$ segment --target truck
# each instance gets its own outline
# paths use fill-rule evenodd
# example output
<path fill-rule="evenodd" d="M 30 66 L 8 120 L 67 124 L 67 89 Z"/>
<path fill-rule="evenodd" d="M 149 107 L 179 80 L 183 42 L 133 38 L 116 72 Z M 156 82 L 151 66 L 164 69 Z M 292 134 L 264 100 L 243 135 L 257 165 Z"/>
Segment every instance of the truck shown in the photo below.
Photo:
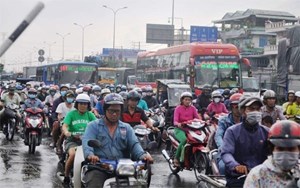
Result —
<path fill-rule="evenodd" d="M 27 66 L 23 67 L 23 78 L 35 78 L 36 74 L 36 71 L 37 67 L 35 66 Z"/>
<path fill-rule="evenodd" d="M 288 90 L 291 90 L 300 91 L 300 35 L 300 25 L 296 25 L 289 29 L 287 33 L 287 37 L 280 40 L 278 44 L 278 54 L 277 58 L 278 62 L 277 69 L 277 92 L 278 96 L 282 98 L 286 98 Z"/>

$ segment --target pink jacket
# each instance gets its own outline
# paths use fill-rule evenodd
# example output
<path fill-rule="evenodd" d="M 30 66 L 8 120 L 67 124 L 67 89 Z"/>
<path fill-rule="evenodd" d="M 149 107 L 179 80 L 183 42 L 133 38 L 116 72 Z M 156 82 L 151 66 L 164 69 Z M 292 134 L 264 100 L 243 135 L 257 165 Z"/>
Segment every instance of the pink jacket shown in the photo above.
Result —
<path fill-rule="evenodd" d="M 228 113 L 228 111 L 225 105 L 221 102 L 218 103 L 212 102 L 208 105 L 207 109 L 207 113 L 215 112 L 215 114 L 226 113 Z"/>
<path fill-rule="evenodd" d="M 193 106 L 192 105 L 187 107 L 183 105 L 180 105 L 176 107 L 174 113 L 174 125 L 178 125 L 176 124 L 181 123 L 190 120 L 196 119 L 200 119 L 200 118 L 197 112 L 197 109 Z"/>

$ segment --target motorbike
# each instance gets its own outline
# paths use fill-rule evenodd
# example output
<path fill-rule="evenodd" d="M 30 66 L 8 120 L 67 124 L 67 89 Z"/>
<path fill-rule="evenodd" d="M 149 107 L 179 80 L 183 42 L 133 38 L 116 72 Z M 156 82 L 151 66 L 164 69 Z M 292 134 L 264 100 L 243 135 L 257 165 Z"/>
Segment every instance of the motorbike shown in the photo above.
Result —
<path fill-rule="evenodd" d="M 27 145 L 30 147 L 29 148 L 28 152 L 32 154 L 36 153 L 35 152 L 36 146 L 39 146 L 41 143 L 42 137 L 43 117 L 43 110 L 42 110 L 38 108 L 28 108 L 24 111 L 26 112 L 25 119 L 24 141 L 25 145 Z"/>
<path fill-rule="evenodd" d="M 73 172 L 73 182 L 74 187 L 78 188 L 82 187 L 86 187 L 86 173 L 91 170 L 97 170 L 104 171 L 114 176 L 114 177 L 106 180 L 103 187 L 132 187 L 145 188 L 150 186 L 152 173 L 151 170 L 151 164 L 147 162 L 141 161 L 133 161 L 129 159 L 120 159 L 116 160 L 100 159 L 100 161 L 95 164 L 90 163 L 84 160 L 82 146 L 78 146 L 76 152 L 74 161 Z M 90 147 L 97 148 L 101 147 L 101 143 L 97 140 L 91 140 L 87 142 Z"/>
<path fill-rule="evenodd" d="M 46 133 L 47 136 L 51 136 L 52 126 L 52 119 L 51 121 L 52 115 L 52 108 L 49 103 L 47 103 L 44 108 L 45 116 L 46 120 L 45 118 L 45 123 L 43 128 L 43 132 Z"/>
<path fill-rule="evenodd" d="M 169 167 L 173 174 L 177 174 L 179 171 L 186 170 L 194 170 L 195 176 L 198 181 L 202 179 L 198 176 L 201 174 L 210 174 L 209 157 L 208 159 L 209 150 L 207 147 L 207 142 L 209 137 L 210 131 L 207 123 L 200 120 L 195 121 L 191 121 L 184 123 L 184 129 L 186 133 L 187 137 L 187 142 L 183 149 L 184 151 L 184 162 L 179 164 L 181 165 L 177 167 L 173 163 L 174 157 L 179 144 L 179 141 L 175 138 L 174 127 L 168 127 L 167 134 L 170 140 L 171 144 L 168 151 L 166 150 L 162 150 L 162 154 L 169 164 Z"/>
<path fill-rule="evenodd" d="M 157 143 L 157 148 L 161 148 L 160 147 L 163 141 L 162 137 L 165 126 L 165 120 L 164 113 L 161 106 L 160 107 L 152 110 L 151 109 L 149 110 L 150 112 L 148 116 L 149 118 L 152 122 L 154 127 L 156 127 L 161 131 L 153 133 L 154 134 L 153 137 L 154 137 L 153 140 L 155 140 Z"/>
<path fill-rule="evenodd" d="M 18 110 L 19 108 L 19 106 L 15 104 L 11 103 L 5 107 L 5 108 L 3 112 L 4 121 L 3 122 L 3 132 L 5 135 L 7 140 L 12 141 L 16 132 L 17 125 L 19 114 L 20 114 Z"/>
<path fill-rule="evenodd" d="M 141 145 L 144 150 L 149 151 L 155 148 L 157 148 L 157 142 L 155 140 L 151 141 L 149 137 L 151 130 L 147 128 L 143 125 L 137 125 L 133 127 L 135 134 L 137 137 Z"/>

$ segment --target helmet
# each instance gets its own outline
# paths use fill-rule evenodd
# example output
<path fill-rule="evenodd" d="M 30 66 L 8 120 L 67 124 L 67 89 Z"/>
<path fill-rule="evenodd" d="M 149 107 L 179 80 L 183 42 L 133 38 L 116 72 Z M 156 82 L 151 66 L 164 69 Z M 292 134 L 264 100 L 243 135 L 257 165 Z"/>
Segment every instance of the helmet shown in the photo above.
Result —
<path fill-rule="evenodd" d="M 76 94 L 81 94 L 83 91 L 82 87 L 80 88 L 79 88 L 75 90 Z"/>
<path fill-rule="evenodd" d="M 211 90 L 211 85 L 209 84 L 204 84 L 202 88 L 204 90 Z"/>
<path fill-rule="evenodd" d="M 272 90 L 266 90 L 263 95 L 263 98 L 264 100 L 272 98 L 276 98 L 276 93 Z"/>
<path fill-rule="evenodd" d="M 127 100 L 128 93 L 124 91 L 122 91 L 118 94 L 122 96 L 123 100 Z"/>
<path fill-rule="evenodd" d="M 22 90 L 24 88 L 20 85 L 17 85 L 16 88 L 18 90 Z"/>
<path fill-rule="evenodd" d="M 121 91 L 121 85 L 117 85 L 116 88 L 116 93 L 120 93 Z"/>
<path fill-rule="evenodd" d="M 88 86 L 84 86 L 83 88 L 83 92 L 89 92 L 91 88 Z"/>
<path fill-rule="evenodd" d="M 92 90 L 93 92 L 100 91 L 101 93 L 101 88 L 99 86 L 95 85 L 96 86 L 93 86 Z"/>
<path fill-rule="evenodd" d="M 260 106 L 263 106 L 263 104 L 260 98 L 258 97 L 241 97 L 239 103 L 239 109 L 242 109 L 251 105 L 255 102 L 258 102 Z"/>
<path fill-rule="evenodd" d="M 141 88 L 142 92 L 146 92 L 146 86 L 142 86 Z"/>
<path fill-rule="evenodd" d="M 71 84 L 70 89 L 72 89 L 76 90 L 78 88 L 74 85 L 72 85 Z"/>
<path fill-rule="evenodd" d="M 146 92 L 151 92 L 152 94 L 153 90 L 152 86 L 150 86 L 149 84 L 146 88 Z"/>
<path fill-rule="evenodd" d="M 299 146 L 300 144 L 300 125 L 297 123 L 293 121 L 287 120 L 281 120 L 283 121 L 279 121 L 272 125 L 272 126 L 269 131 L 269 141 L 276 146 L 283 147 L 292 147 Z"/>
<path fill-rule="evenodd" d="M 142 89 L 140 88 L 134 88 L 135 91 L 139 93 L 142 93 Z"/>
<path fill-rule="evenodd" d="M 288 94 L 295 94 L 295 91 L 294 90 L 290 90 L 289 89 Z"/>
<path fill-rule="evenodd" d="M 228 89 L 224 89 L 223 93 L 222 94 L 224 97 L 227 96 L 231 95 L 230 94 L 230 90 Z"/>
<path fill-rule="evenodd" d="M 34 88 L 30 88 L 28 91 L 28 93 L 30 93 L 37 94 L 37 90 Z"/>
<path fill-rule="evenodd" d="M 181 100 L 185 97 L 190 97 L 192 99 L 193 98 L 191 93 L 189 92 L 183 92 L 180 97 L 180 101 Z"/>
<path fill-rule="evenodd" d="M 127 91 L 127 87 L 124 85 L 121 86 L 121 91 Z"/>
<path fill-rule="evenodd" d="M 73 91 L 72 90 L 68 90 L 66 93 L 65 97 L 67 97 L 71 96 L 75 97 L 75 95 Z"/>
<path fill-rule="evenodd" d="M 110 89 L 106 88 L 104 88 L 103 90 L 102 88 L 100 95 L 107 94 L 111 93 Z"/>
<path fill-rule="evenodd" d="M 69 87 L 66 85 L 61 85 L 60 88 L 61 91 L 64 87 L 65 88 L 69 90 Z"/>
<path fill-rule="evenodd" d="M 243 95 L 240 93 L 236 93 L 234 94 L 229 98 L 230 104 L 238 104 L 240 100 L 240 99 Z"/>
<path fill-rule="evenodd" d="M 79 94 L 76 98 L 75 102 L 76 100 L 76 102 L 85 103 L 90 103 L 90 97 L 86 94 Z"/>
<path fill-rule="evenodd" d="M 104 98 L 104 104 L 121 104 L 125 103 L 123 101 L 123 97 L 121 95 L 114 93 L 113 93 L 106 95 Z"/>
<path fill-rule="evenodd" d="M 222 96 L 220 92 L 221 91 L 216 90 L 214 91 L 213 91 L 211 95 L 212 97 L 213 98 L 218 97 L 222 98 Z"/>
<path fill-rule="evenodd" d="M 231 95 L 235 93 L 238 93 L 239 92 L 238 88 L 232 88 L 230 91 L 230 93 Z"/>
<path fill-rule="evenodd" d="M 296 97 L 300 97 L 300 91 L 297 91 L 295 94 Z"/>
<path fill-rule="evenodd" d="M 128 91 L 127 100 L 132 99 L 140 100 L 141 98 L 140 94 L 136 91 L 134 90 L 133 90 L 129 92 Z"/>

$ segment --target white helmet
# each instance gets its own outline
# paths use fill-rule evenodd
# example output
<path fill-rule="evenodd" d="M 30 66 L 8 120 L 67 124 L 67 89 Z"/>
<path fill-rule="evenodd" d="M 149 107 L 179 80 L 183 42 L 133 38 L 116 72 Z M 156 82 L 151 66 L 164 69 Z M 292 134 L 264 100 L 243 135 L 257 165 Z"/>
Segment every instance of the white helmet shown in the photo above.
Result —
<path fill-rule="evenodd" d="M 103 88 L 101 91 L 100 95 L 107 94 L 111 93 L 110 89 L 107 88 Z"/>
<path fill-rule="evenodd" d="M 300 91 L 297 91 L 295 94 L 296 97 L 300 97 Z"/>
<path fill-rule="evenodd" d="M 90 103 L 90 98 L 87 94 L 81 93 L 83 94 L 80 94 L 77 96 L 75 101 L 77 102 L 84 103 Z"/>
<path fill-rule="evenodd" d="M 192 99 L 193 98 L 191 93 L 189 92 L 183 92 L 180 97 L 180 101 L 181 100 L 185 97 L 190 97 Z"/>
<path fill-rule="evenodd" d="M 214 90 L 216 91 L 213 91 L 211 95 L 213 97 L 211 98 L 218 97 L 222 98 L 222 96 L 219 90 Z"/>

